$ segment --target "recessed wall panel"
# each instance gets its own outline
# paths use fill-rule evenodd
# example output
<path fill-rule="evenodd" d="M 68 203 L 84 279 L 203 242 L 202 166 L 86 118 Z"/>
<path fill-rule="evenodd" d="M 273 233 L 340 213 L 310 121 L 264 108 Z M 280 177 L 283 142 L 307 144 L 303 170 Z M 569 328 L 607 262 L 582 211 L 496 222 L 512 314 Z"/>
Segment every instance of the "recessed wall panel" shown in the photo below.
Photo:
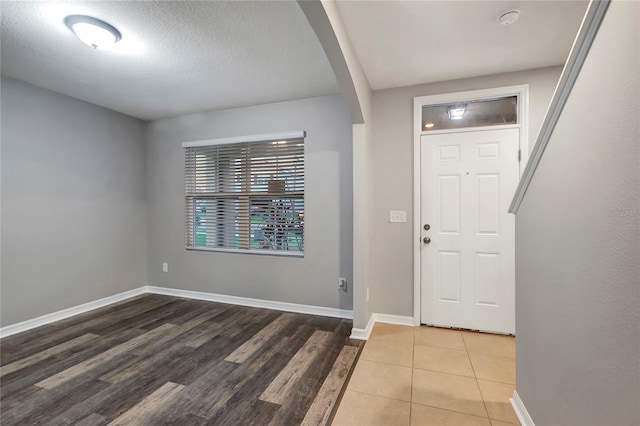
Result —
<path fill-rule="evenodd" d="M 498 174 L 476 175 L 476 221 L 478 234 L 488 234 L 499 235 L 500 206 L 500 180 Z"/>
<path fill-rule="evenodd" d="M 439 301 L 456 302 L 460 302 L 460 295 L 461 261 L 459 252 L 455 252 L 439 251 Z"/>
<path fill-rule="evenodd" d="M 499 306 L 500 275 L 499 253 L 476 253 L 476 303 L 480 305 Z"/>
<path fill-rule="evenodd" d="M 454 175 L 452 176 L 438 176 L 438 202 L 440 218 L 440 233 L 455 234 L 460 233 L 460 176 Z"/>

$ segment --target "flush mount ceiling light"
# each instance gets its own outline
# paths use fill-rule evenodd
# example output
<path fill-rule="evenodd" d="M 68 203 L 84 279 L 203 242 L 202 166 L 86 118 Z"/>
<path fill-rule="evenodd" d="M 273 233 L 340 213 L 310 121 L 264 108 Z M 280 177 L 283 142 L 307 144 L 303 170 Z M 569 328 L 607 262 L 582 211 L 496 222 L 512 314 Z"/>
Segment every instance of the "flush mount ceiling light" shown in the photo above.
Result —
<path fill-rule="evenodd" d="M 519 17 L 520 12 L 517 10 L 510 10 L 505 12 L 504 12 L 498 16 L 498 21 L 501 25 L 506 26 L 514 24 L 518 19 Z"/>
<path fill-rule="evenodd" d="M 425 128 L 433 128 L 435 124 L 433 123 L 427 123 L 426 125 L 425 123 Z"/>
<path fill-rule="evenodd" d="M 452 107 L 448 109 L 448 113 L 449 119 L 454 120 L 458 120 L 462 119 L 465 112 L 465 107 L 463 106 L 461 107 Z"/>
<path fill-rule="evenodd" d="M 74 33 L 82 42 L 95 49 L 106 47 L 117 42 L 122 38 L 120 32 L 113 26 L 103 21 L 89 16 L 79 15 L 69 15 L 64 20 L 66 26 L 74 32 Z"/>

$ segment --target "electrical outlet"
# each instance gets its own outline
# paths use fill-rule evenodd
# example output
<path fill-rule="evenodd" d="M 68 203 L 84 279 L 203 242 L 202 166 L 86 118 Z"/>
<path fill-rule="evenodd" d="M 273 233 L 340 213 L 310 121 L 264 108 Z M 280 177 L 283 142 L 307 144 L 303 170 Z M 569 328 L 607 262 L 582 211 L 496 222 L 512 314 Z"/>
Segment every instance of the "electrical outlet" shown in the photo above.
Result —
<path fill-rule="evenodd" d="M 163 262 L 162 267 L 163 272 L 166 272 L 164 273 L 168 272 L 168 263 L 164 263 Z"/>
<path fill-rule="evenodd" d="M 338 288 L 343 291 L 346 292 L 348 291 L 347 281 L 346 278 L 339 278 L 338 281 Z"/>
<path fill-rule="evenodd" d="M 369 287 L 367 287 L 366 292 L 366 300 L 369 301 L 370 295 Z"/>

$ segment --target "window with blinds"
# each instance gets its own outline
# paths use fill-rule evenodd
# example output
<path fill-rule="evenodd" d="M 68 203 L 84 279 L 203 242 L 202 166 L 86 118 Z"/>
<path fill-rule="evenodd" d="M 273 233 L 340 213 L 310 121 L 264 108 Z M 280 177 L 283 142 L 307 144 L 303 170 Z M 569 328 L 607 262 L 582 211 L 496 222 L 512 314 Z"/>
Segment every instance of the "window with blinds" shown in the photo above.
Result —
<path fill-rule="evenodd" d="M 304 132 L 298 137 L 275 140 L 224 143 L 215 143 L 202 146 L 185 144 L 185 155 L 186 247 L 192 249 L 220 249 L 283 252 L 304 252 Z"/>

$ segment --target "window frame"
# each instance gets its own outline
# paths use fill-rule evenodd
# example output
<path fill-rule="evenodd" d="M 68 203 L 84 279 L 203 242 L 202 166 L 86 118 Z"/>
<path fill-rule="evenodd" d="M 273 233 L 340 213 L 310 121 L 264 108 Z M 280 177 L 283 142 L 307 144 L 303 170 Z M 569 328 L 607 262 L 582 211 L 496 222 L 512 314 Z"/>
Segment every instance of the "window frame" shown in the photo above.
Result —
<path fill-rule="evenodd" d="M 250 191 L 251 183 L 251 157 L 245 156 L 239 157 L 247 163 L 244 171 L 247 175 L 243 182 L 247 186 L 236 195 L 224 195 L 216 197 L 211 193 L 198 197 L 188 192 L 189 178 L 196 178 L 188 175 L 187 162 L 188 148 L 208 147 L 224 145 L 243 144 L 258 142 L 272 142 L 286 140 L 302 140 L 303 146 L 303 166 L 306 159 L 306 131 L 301 131 L 266 134 L 185 142 L 181 144 L 185 151 L 185 168 L 184 172 L 185 186 L 185 249 L 191 251 L 201 251 L 289 257 L 304 257 L 305 246 L 304 241 L 305 231 L 304 221 L 302 227 L 302 247 L 299 251 L 291 250 L 262 249 L 251 248 L 251 213 L 252 199 L 271 198 L 276 199 L 278 194 L 274 194 L 267 192 L 256 192 L 255 196 L 247 195 Z M 239 229 L 242 228 L 248 239 L 248 247 L 244 248 L 239 246 L 243 243 L 238 243 L 238 247 L 211 247 L 195 245 L 196 239 L 195 218 L 197 201 L 208 198 L 212 200 L 223 199 L 237 200 L 242 204 L 246 204 L 245 208 L 248 218 L 246 223 L 239 223 Z M 282 200 L 291 199 L 305 199 L 304 185 L 302 191 L 281 192 Z M 307 175 L 303 174 L 303 186 Z M 192 245 L 188 245 L 191 240 Z"/>

